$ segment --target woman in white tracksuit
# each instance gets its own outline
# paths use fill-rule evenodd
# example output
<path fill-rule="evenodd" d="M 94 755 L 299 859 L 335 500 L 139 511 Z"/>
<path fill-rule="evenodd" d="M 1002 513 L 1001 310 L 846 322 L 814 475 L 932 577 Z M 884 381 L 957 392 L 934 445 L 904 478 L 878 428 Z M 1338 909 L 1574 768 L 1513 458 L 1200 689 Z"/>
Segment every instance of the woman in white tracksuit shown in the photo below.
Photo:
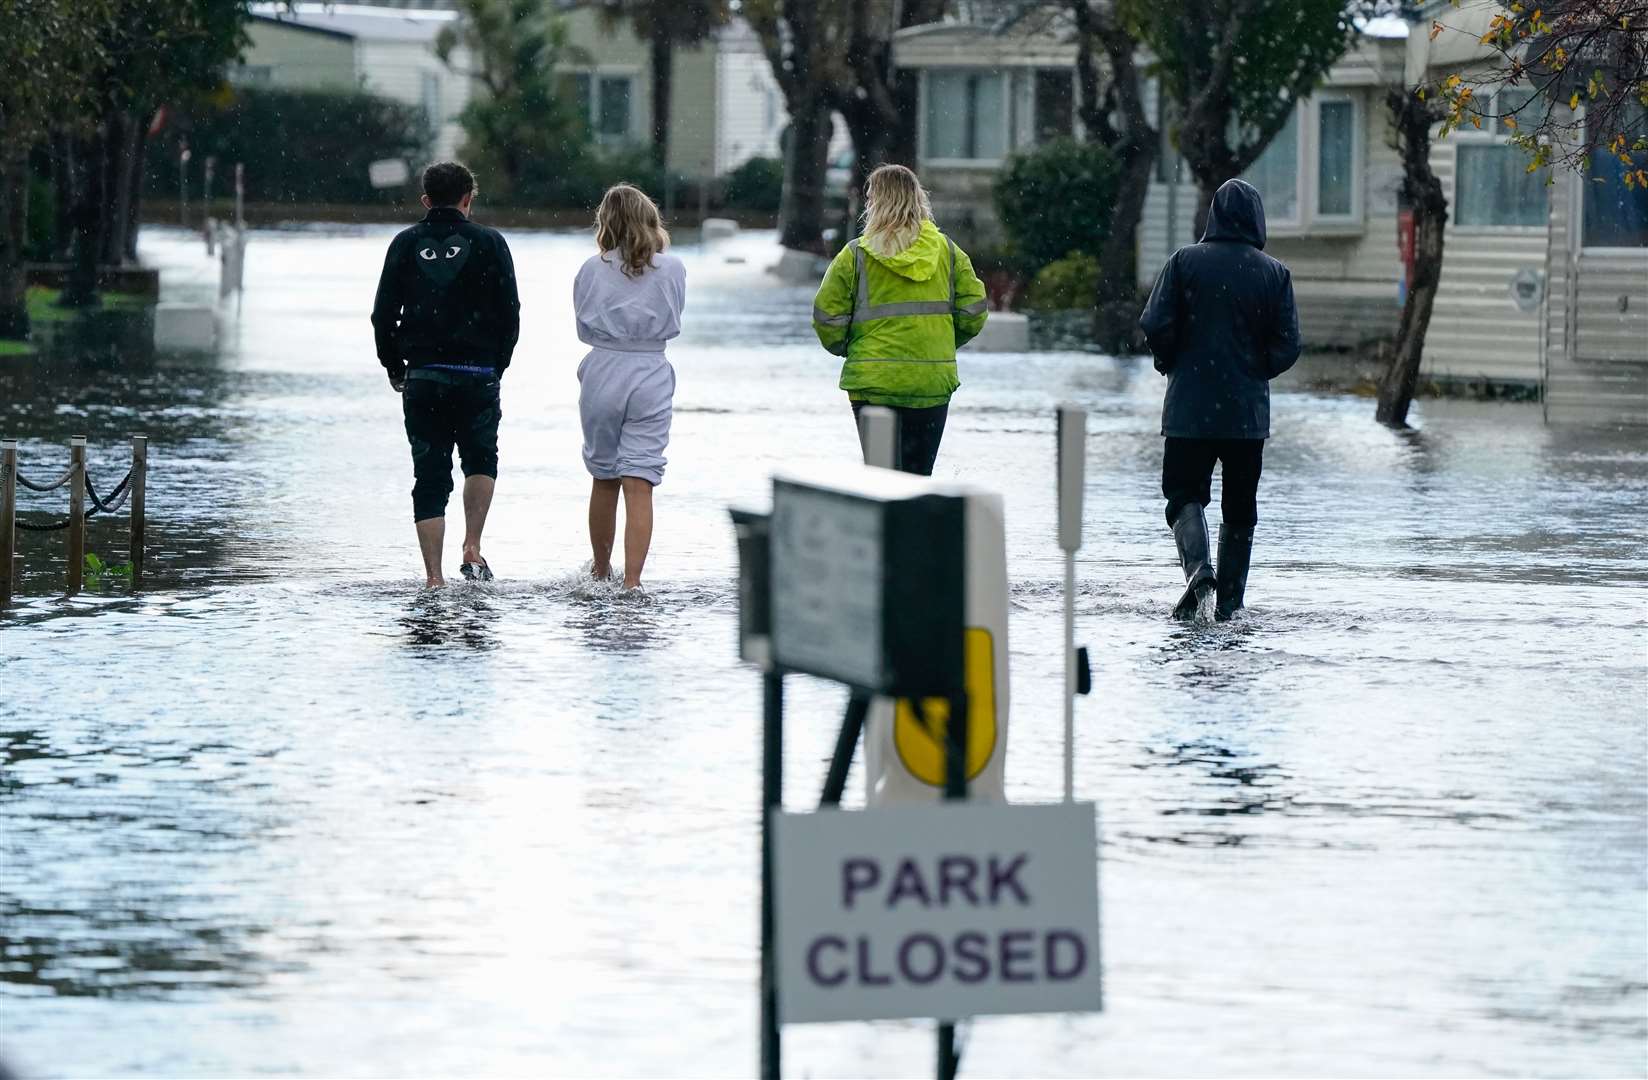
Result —
<path fill-rule="evenodd" d="M 685 298 L 685 268 L 679 259 L 663 252 L 670 241 L 654 202 L 636 187 L 620 184 L 607 191 L 596 215 L 597 254 L 585 261 L 574 282 L 574 302 L 579 339 L 592 347 L 578 368 L 584 461 L 593 481 L 589 510 L 589 529 L 593 555 L 592 574 L 599 579 L 611 578 L 619 494 L 625 503 L 624 587 L 637 588 L 650 545 L 653 524 L 652 489 L 663 480 L 676 376 L 664 353 L 666 341 L 678 335 Z"/>

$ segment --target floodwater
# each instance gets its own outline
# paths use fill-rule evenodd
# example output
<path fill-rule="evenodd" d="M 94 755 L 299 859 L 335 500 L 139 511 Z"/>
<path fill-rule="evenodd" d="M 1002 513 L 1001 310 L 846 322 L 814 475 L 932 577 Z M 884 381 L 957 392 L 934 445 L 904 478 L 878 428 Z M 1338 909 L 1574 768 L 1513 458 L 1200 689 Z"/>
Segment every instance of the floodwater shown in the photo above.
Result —
<path fill-rule="evenodd" d="M 134 599 L 117 584 L 60 599 L 61 547 L 24 536 L 25 596 L 0 626 L 0 1057 L 26 1076 L 740 1075 L 755 1071 L 759 678 L 736 662 L 729 502 L 762 500 L 773 468 L 853 461 L 857 447 L 831 359 L 809 340 L 809 294 L 762 276 L 770 234 L 683 252 L 692 280 L 674 434 L 645 602 L 624 602 L 576 584 L 586 543 L 569 286 L 587 242 L 564 234 L 512 234 L 525 297 L 523 341 L 504 387 L 503 473 L 485 547 L 500 582 L 421 591 L 398 402 L 376 365 L 366 318 L 388 230 L 255 233 L 244 306 L 225 354 L 138 368 L 0 369 L 0 429 L 24 436 L 24 472 L 55 475 L 69 434 L 90 434 L 94 477 L 118 479 L 129 432 L 151 435 L 150 590 Z M 1061 567 L 1054 540 L 1052 405 L 1068 398 L 1090 409 L 1087 545 L 1081 554 L 1078 638 L 1094 650 L 1097 689 L 1078 707 L 1078 792 L 1099 802 L 1106 1013 L 982 1020 L 967 1028 L 963 1075 L 1643 1075 L 1648 1061 L 1648 439 L 1542 427 L 1537 406 L 1421 402 L 1416 435 L 1378 428 L 1369 401 L 1280 388 L 1246 617 L 1226 626 L 1180 627 L 1165 617 L 1181 586 L 1158 495 L 1160 380 L 1142 360 L 1048 354 L 968 356 L 938 472 L 1003 491 L 1008 513 L 1014 679 L 1009 795 L 1027 802 L 1059 795 Z M 784 1047 L 790 1075 L 913 1076 L 932 1070 L 929 1023 L 790 1027 Z M 786 791 L 797 809 L 815 796 L 845 695 L 837 687 L 792 679 Z M 156 230 L 144 244 L 179 293 L 209 288 L 196 240 Z M 118 521 L 93 527 L 92 550 L 117 556 L 125 536 Z M 28 496 L 31 521 L 58 505 Z"/>

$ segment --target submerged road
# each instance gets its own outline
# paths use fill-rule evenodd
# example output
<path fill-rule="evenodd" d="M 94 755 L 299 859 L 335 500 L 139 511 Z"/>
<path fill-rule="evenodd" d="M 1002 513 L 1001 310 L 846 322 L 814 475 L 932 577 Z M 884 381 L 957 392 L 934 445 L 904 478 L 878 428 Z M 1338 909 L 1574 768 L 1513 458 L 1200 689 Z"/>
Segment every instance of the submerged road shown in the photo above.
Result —
<path fill-rule="evenodd" d="M 0 621 L 0 1058 L 31 1075 L 735 1075 L 755 1070 L 759 683 L 736 662 L 730 501 L 760 501 L 772 469 L 853 461 L 857 448 L 832 359 L 810 340 L 810 290 L 780 287 L 760 273 L 771 235 L 682 250 L 690 280 L 670 469 L 660 492 L 648 601 L 628 603 L 578 581 L 586 550 L 569 288 L 588 241 L 566 234 L 510 234 L 523 287 L 523 340 L 505 384 L 500 483 L 485 547 L 499 583 L 423 593 L 410 521 L 410 467 L 395 397 L 375 363 L 366 317 L 389 229 L 255 233 L 235 336 L 219 358 L 167 358 L 141 370 L 0 368 L 0 430 L 24 436 L 24 468 L 55 475 L 68 434 L 90 434 L 94 476 L 116 475 L 128 432 L 150 434 L 151 592 L 53 598 L 61 550 L 26 536 L 23 603 Z M 1160 379 L 1141 358 L 967 354 L 938 473 L 1001 490 L 1007 498 L 1014 676 L 1008 793 L 1025 802 L 1059 795 L 1061 572 L 1053 519 L 1053 404 L 1068 398 L 1089 408 L 1088 531 L 1079 569 L 1078 639 L 1094 650 L 1096 690 L 1078 710 L 1077 794 L 1099 801 L 1106 1014 L 990 1020 L 972 1025 L 963 1075 L 1641 1075 L 1648 1052 L 1648 545 L 1648 447 L 1641 436 L 1545 428 L 1535 406 L 1422 401 L 1408 435 L 1375 426 L 1371 401 L 1278 388 L 1246 618 L 1197 629 L 1166 620 L 1181 585 L 1158 494 Z M 891 1023 L 789 1030 L 785 1066 L 796 1075 L 921 1075 L 931 1070 L 930 1025 Z M 787 788 L 798 808 L 818 789 L 843 701 L 838 688 L 792 679 Z M 145 256 L 205 289 L 196 239 L 153 230 Z M 120 525 L 96 523 L 90 549 L 118 553 Z"/>

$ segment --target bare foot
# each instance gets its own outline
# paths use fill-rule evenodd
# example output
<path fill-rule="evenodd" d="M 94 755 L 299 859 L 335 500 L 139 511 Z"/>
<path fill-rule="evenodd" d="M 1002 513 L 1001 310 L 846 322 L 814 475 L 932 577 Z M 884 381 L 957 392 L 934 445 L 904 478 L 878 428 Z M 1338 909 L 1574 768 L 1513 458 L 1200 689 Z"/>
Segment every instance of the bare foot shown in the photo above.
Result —
<path fill-rule="evenodd" d="M 478 543 L 474 545 L 464 545 L 462 549 L 462 561 L 466 563 L 484 564 Z"/>
<path fill-rule="evenodd" d="M 612 576 L 612 569 L 610 563 L 603 566 L 592 565 L 590 573 L 594 579 L 602 581 L 610 580 Z"/>
<path fill-rule="evenodd" d="M 426 589 L 432 589 L 443 588 L 445 584 L 444 578 L 439 576 L 431 576 L 426 579 Z"/>
<path fill-rule="evenodd" d="M 641 588 L 641 583 L 638 578 L 631 580 L 627 575 L 624 581 L 623 588 L 627 591 Z"/>

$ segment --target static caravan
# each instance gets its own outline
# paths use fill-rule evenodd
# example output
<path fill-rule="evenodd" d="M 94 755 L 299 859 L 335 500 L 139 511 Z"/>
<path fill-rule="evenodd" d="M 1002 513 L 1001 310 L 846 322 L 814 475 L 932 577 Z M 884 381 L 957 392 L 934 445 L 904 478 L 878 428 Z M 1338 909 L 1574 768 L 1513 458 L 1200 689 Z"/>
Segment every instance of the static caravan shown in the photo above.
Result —
<path fill-rule="evenodd" d="M 1593 424 L 1648 424 L 1648 190 L 1627 188 L 1620 180 L 1618 164 L 1607 154 L 1594 157 L 1590 174 L 1562 174 L 1552 190 L 1548 256 L 1542 312 L 1544 321 L 1543 348 L 1546 418 L 1553 422 Z"/>
<path fill-rule="evenodd" d="M 754 157 L 779 157 L 781 133 L 788 122 L 783 100 L 757 36 L 743 19 L 733 19 L 700 45 L 675 48 L 672 61 L 672 104 L 666 159 L 672 172 L 696 178 L 719 177 Z M 580 0 L 568 0 L 559 6 L 569 36 L 567 54 L 558 68 L 573 99 L 583 108 L 598 142 L 611 148 L 650 146 L 652 122 L 651 49 L 624 20 L 609 21 L 596 6 Z"/>
<path fill-rule="evenodd" d="M 433 150 L 437 157 L 453 157 L 464 139 L 459 120 L 472 95 L 472 81 L 441 61 L 433 48 L 440 32 L 458 17 L 455 11 L 398 9 L 362 4 L 306 2 L 289 3 L 259 2 L 252 4 L 248 47 L 230 77 L 241 85 L 361 88 L 423 109 L 437 138 Z M 453 59 L 459 72 L 468 67 L 467 55 L 460 49 Z"/>
<path fill-rule="evenodd" d="M 993 185 L 1004 160 L 1014 152 L 1080 132 L 1075 110 L 1075 46 L 1068 32 L 1050 32 L 1038 23 L 1020 21 L 1002 29 L 988 21 L 957 21 L 921 25 L 896 32 L 893 58 L 898 67 L 917 71 L 920 82 L 918 133 L 919 167 L 939 220 L 965 243 L 990 245 L 1001 240 L 1001 226 L 994 207 Z"/>

